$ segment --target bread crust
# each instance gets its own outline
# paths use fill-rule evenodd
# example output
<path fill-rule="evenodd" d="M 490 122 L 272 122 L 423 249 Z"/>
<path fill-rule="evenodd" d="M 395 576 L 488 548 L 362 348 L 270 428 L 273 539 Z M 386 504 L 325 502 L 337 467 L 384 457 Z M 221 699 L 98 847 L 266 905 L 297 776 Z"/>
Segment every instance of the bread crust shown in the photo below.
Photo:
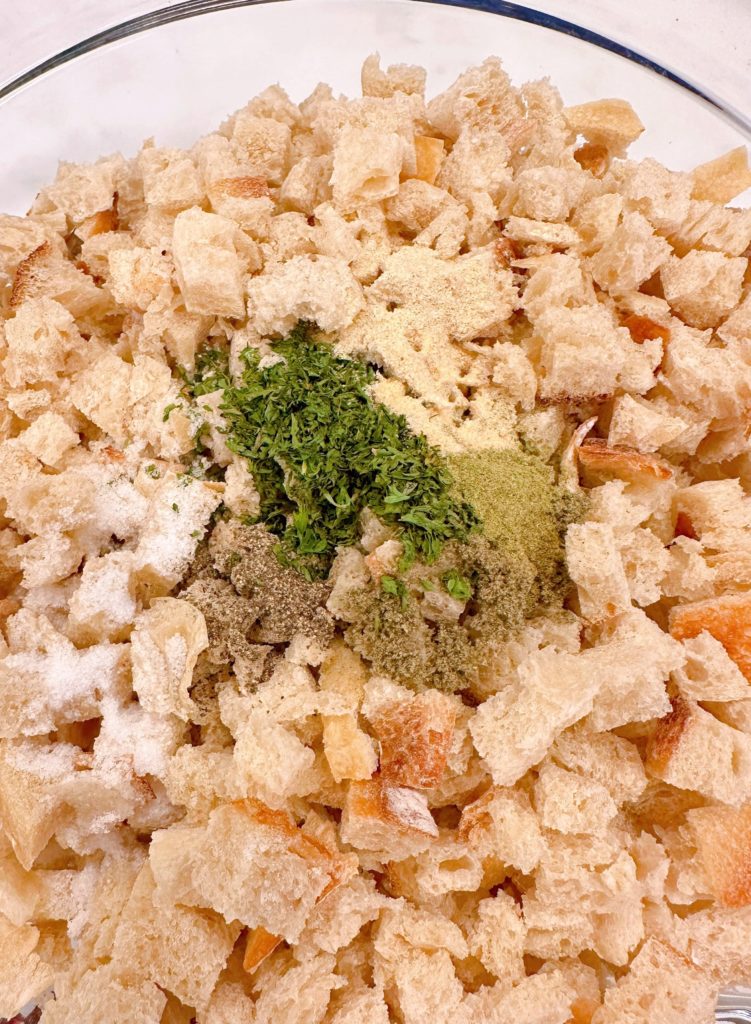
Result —
<path fill-rule="evenodd" d="M 220 195 L 224 195 L 234 198 L 246 199 L 265 198 L 271 196 L 271 191 L 265 178 L 258 176 L 246 176 L 220 179 L 212 183 L 212 190 Z"/>
<path fill-rule="evenodd" d="M 620 479 L 639 482 L 666 481 L 672 477 L 673 473 L 669 464 L 658 456 L 642 453 L 624 446 L 610 446 L 605 440 L 597 438 L 587 438 L 578 449 L 578 461 L 586 479 L 597 481 L 614 477 Z"/>
<path fill-rule="evenodd" d="M 265 960 L 269 957 L 280 944 L 282 940 L 278 937 L 273 935 L 261 926 L 250 930 L 247 935 L 245 949 L 243 957 L 243 967 L 246 972 L 251 973 Z"/>
<path fill-rule="evenodd" d="M 10 298 L 10 304 L 12 308 L 18 307 L 25 299 L 38 273 L 39 267 L 51 253 L 52 249 L 49 241 L 45 241 L 25 257 L 18 265 L 13 282 Z"/>
<path fill-rule="evenodd" d="M 647 759 L 647 767 L 650 771 L 661 773 L 665 771 L 680 745 L 682 740 L 690 725 L 692 717 L 692 712 L 690 703 L 680 697 L 673 697 L 671 701 L 672 709 L 670 713 L 658 721 L 655 731 L 650 741 Z"/>
<path fill-rule="evenodd" d="M 383 780 L 396 785 L 422 789 L 439 785 L 445 772 L 456 719 L 456 706 L 454 700 L 432 691 L 383 708 L 373 721 L 373 727 L 380 746 L 380 770 Z"/>
<path fill-rule="evenodd" d="M 670 613 L 670 632 L 678 640 L 693 638 L 705 629 L 720 642 L 747 679 L 751 683 L 751 593 L 721 595 L 706 600 L 676 606 Z"/>

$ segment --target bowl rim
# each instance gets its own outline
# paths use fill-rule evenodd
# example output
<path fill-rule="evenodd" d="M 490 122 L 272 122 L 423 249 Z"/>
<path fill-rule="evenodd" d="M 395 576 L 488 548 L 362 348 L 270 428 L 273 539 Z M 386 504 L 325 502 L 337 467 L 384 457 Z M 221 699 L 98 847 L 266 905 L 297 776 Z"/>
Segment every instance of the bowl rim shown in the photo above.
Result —
<path fill-rule="evenodd" d="M 492 14 L 549 29 L 578 39 L 622 57 L 672 82 L 711 106 L 751 140 L 751 119 L 713 93 L 677 71 L 642 52 L 598 32 L 554 15 L 507 0 L 409 0 L 413 3 L 433 4 Z M 165 25 L 221 11 L 278 3 L 300 3 L 304 0 L 181 0 L 181 2 L 133 17 L 97 32 L 45 59 L 0 86 L 0 103 L 39 78 L 79 57 L 113 43 Z"/>

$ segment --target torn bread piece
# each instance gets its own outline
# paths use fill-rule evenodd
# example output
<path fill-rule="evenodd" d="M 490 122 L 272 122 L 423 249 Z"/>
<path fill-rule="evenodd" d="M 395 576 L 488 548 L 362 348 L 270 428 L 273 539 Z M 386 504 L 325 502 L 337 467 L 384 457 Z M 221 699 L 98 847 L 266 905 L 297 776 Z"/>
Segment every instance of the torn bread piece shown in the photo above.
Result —
<path fill-rule="evenodd" d="M 43 996 L 53 981 L 54 974 L 50 965 L 43 962 L 35 951 L 39 942 L 40 934 L 38 929 L 30 925 L 16 926 L 0 914 L 0 948 L 2 952 L 2 966 L 0 970 L 0 1013 L 9 1020 L 31 1002 Z"/>
<path fill-rule="evenodd" d="M 155 983 L 140 980 L 132 981 L 120 976 L 112 964 L 90 968 L 77 979 L 70 979 L 45 1006 L 44 1015 L 51 1024 L 96 1024 L 102 1019 L 102 1015 L 128 1020 L 136 1024 L 160 1024 L 167 998 Z"/>
<path fill-rule="evenodd" d="M 457 709 L 455 700 L 436 691 L 432 690 L 381 707 L 370 720 L 379 745 L 380 774 L 384 781 L 390 784 L 420 789 L 438 785 L 444 775 L 453 738 Z"/>
<path fill-rule="evenodd" d="M 651 1016 L 659 1013 L 659 1018 L 667 1024 L 680 1024 L 685 1020 L 709 1021 L 713 1013 L 716 992 L 707 974 L 673 949 L 655 939 L 649 939 L 636 956 L 628 974 L 606 992 L 602 1008 L 596 1011 L 592 1019 L 593 1024 L 635 1024 L 644 1020 L 644 1003 L 649 1004 Z"/>
<path fill-rule="evenodd" d="M 535 804 L 543 826 L 560 832 L 574 834 L 604 831 L 618 812 L 618 807 L 605 786 L 592 779 L 553 765 L 544 765 L 540 768 L 535 789 Z"/>
<path fill-rule="evenodd" d="M 681 640 L 693 638 L 704 632 L 708 633 L 719 642 L 747 679 L 751 682 L 751 635 L 749 631 L 751 620 L 751 595 L 742 593 L 735 595 L 731 594 L 696 602 L 676 606 L 670 613 L 670 631 L 673 636 Z"/>
<path fill-rule="evenodd" d="M 590 730 L 585 722 L 568 729 L 558 736 L 551 750 L 551 757 L 562 766 L 590 778 L 604 786 L 610 793 L 617 805 L 637 800 L 647 786 L 647 779 L 638 748 L 628 740 L 609 732 L 597 732 Z"/>
<path fill-rule="evenodd" d="M 512 785 L 531 767 L 540 761 L 557 735 L 590 712 L 596 695 L 603 682 L 596 670 L 601 657 L 595 650 L 576 656 L 546 648 L 535 655 L 530 655 L 518 668 L 516 681 L 480 705 L 469 727 L 475 747 L 489 768 L 495 784 L 501 786 Z"/>
<path fill-rule="evenodd" d="M 698 792 L 719 802 L 739 806 L 751 798 L 751 737 L 720 722 L 697 704 L 679 697 L 672 700 L 672 712 L 657 723 L 657 728 L 649 743 L 646 765 L 648 773 L 654 777 L 678 787 Z"/>
<path fill-rule="evenodd" d="M 368 781 L 350 782 L 342 815 L 341 835 L 343 840 L 356 848 L 372 851 L 390 860 L 399 860 L 425 850 L 440 833 L 430 812 L 426 796 L 414 789 L 392 785 L 378 777 Z"/>
<path fill-rule="evenodd" d="M 368 672 L 361 658 L 341 641 L 337 639 L 331 646 L 322 664 L 319 679 L 319 688 L 328 693 L 337 694 L 346 706 L 342 714 L 322 715 L 324 753 L 333 777 L 336 783 L 349 779 L 362 780 L 371 778 L 378 766 L 378 756 L 372 739 L 359 727 L 358 713 Z"/>
<path fill-rule="evenodd" d="M 177 996 L 183 1003 L 201 1010 L 206 1007 L 219 975 L 229 957 L 240 929 L 238 925 L 228 925 L 218 915 L 185 907 L 170 907 L 157 899 L 157 890 L 150 867 L 146 864 L 139 875 L 122 913 L 114 941 L 113 960 L 123 974 L 147 978 Z M 201 965 L 186 958 L 191 948 Z"/>
<path fill-rule="evenodd" d="M 725 204 L 731 201 L 751 186 L 751 168 L 749 168 L 748 152 L 746 146 L 740 146 L 714 159 L 695 167 L 692 173 L 693 182 L 692 197 L 699 200 L 708 200 L 714 203 Z"/>
<path fill-rule="evenodd" d="M 748 680 L 721 642 L 706 629 L 694 637 L 684 639 L 682 643 L 687 656 L 685 665 L 674 673 L 674 679 L 682 697 L 701 702 L 728 702 L 748 700 L 751 696 Z"/>
<path fill-rule="evenodd" d="M 630 104 L 626 101 L 618 99 L 602 99 L 564 108 L 563 114 L 567 124 L 574 133 L 582 135 L 591 143 L 603 145 L 617 156 L 622 156 L 627 146 L 638 138 L 644 130 L 644 126 Z"/>
<path fill-rule="evenodd" d="M 156 835 L 150 851 L 150 859 L 157 887 L 156 897 L 187 905 L 217 909 L 226 919 L 239 921 L 249 927 L 263 927 L 272 934 L 295 942 L 315 904 L 356 870 L 352 857 L 339 854 L 294 826 L 286 812 L 272 810 L 256 800 L 217 807 L 209 816 L 206 826 L 175 826 Z M 267 858 L 273 851 L 279 883 L 270 888 L 265 881 Z"/>
<path fill-rule="evenodd" d="M 742 907 L 751 903 L 751 872 L 749 868 L 748 852 L 751 833 L 751 805 L 746 804 L 737 808 L 722 806 L 695 808 L 688 811 L 686 815 L 687 823 L 696 843 L 699 859 L 713 895 L 722 907 Z"/>
<path fill-rule="evenodd" d="M 521 791 L 505 788 L 490 788 L 481 796 L 465 805 L 458 825 L 458 837 L 482 857 L 487 867 L 499 866 L 497 862 L 510 865 L 525 874 L 530 874 L 540 861 L 546 846 L 539 821 L 528 796 Z"/>

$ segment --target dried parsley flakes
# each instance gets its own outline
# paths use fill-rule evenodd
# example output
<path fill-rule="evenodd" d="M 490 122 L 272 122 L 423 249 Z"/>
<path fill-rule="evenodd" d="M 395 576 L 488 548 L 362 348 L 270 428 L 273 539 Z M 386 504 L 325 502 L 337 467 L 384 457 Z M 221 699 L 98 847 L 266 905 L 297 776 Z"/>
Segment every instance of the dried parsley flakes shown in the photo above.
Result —
<path fill-rule="evenodd" d="M 338 546 L 357 543 L 359 515 L 366 507 L 397 531 L 405 551 L 402 569 L 418 558 L 428 563 L 436 560 L 445 541 L 466 539 L 479 521 L 472 507 L 452 493 L 453 482 L 443 458 L 424 438 L 411 433 L 404 418 L 373 402 L 367 390 L 374 374 L 366 364 L 336 357 L 329 345 L 315 343 L 312 325 L 300 324 L 290 336 L 272 346 L 281 360 L 261 368 L 258 352 L 247 348 L 242 355 L 244 369 L 240 385 L 233 385 L 216 350 L 204 354 L 197 376 L 189 386 L 194 396 L 223 387 L 222 413 L 226 422 L 228 448 L 247 459 L 260 495 L 260 518 L 280 540 L 280 557 L 312 579 L 326 576 Z"/>

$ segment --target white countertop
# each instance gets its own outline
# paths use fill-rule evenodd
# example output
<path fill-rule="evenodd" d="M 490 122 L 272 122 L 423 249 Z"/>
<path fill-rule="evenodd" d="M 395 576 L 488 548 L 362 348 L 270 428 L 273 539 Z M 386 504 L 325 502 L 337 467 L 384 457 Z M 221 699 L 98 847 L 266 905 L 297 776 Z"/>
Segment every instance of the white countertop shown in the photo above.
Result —
<path fill-rule="evenodd" d="M 627 0 L 527 0 L 526 6 L 578 23 L 639 51 L 685 76 L 747 116 L 751 116 L 751 0 Z M 168 0 L 5 0 L 3 7 L 3 30 L 0 40 L 0 81 L 7 81 L 50 56 L 92 34 L 137 15 L 172 5 Z"/>

